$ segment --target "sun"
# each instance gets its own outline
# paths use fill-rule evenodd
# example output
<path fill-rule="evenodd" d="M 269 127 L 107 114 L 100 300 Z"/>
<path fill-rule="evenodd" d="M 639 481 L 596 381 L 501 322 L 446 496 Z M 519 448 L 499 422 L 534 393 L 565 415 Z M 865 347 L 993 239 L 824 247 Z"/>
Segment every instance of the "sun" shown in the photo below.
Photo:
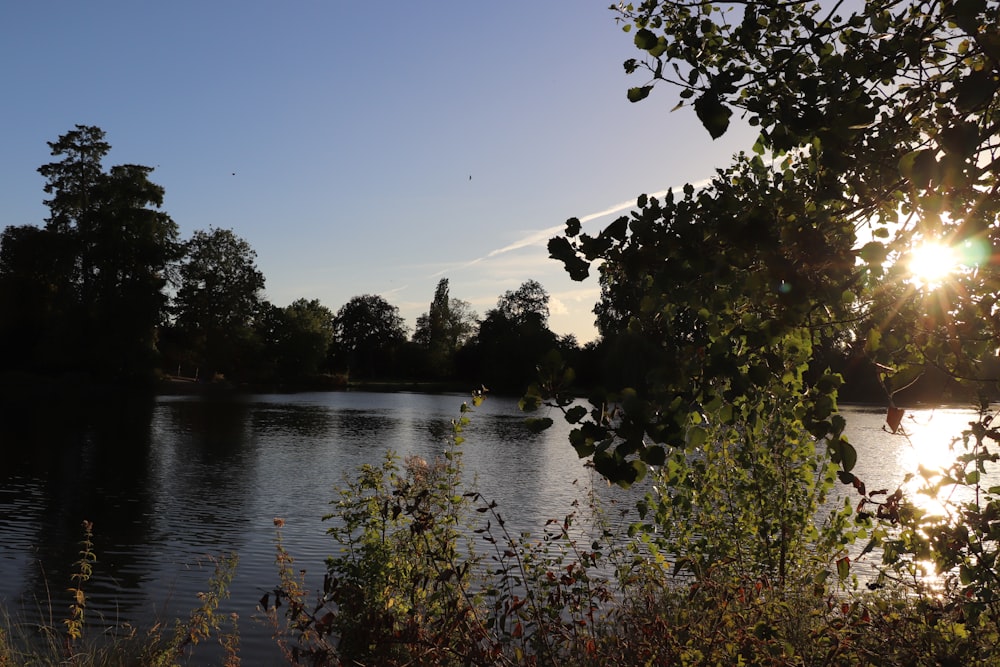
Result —
<path fill-rule="evenodd" d="M 908 270 L 914 281 L 921 286 L 936 286 L 959 269 L 961 262 L 961 258 L 955 249 L 945 244 L 933 242 L 926 242 L 916 247 L 911 251 L 907 265 Z"/>

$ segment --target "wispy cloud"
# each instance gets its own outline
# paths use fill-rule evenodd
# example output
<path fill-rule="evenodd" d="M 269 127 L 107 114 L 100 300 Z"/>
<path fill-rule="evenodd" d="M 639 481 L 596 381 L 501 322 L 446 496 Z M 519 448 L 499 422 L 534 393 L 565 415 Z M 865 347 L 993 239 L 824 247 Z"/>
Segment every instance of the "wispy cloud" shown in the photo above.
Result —
<path fill-rule="evenodd" d="M 563 231 L 565 227 L 561 224 L 532 232 L 512 243 L 493 250 L 482 256 L 455 267 L 444 269 L 433 274 L 429 277 L 438 277 L 448 272 L 462 270 L 498 256 L 527 247 L 545 244 L 554 235 Z M 628 210 L 636 207 L 636 199 L 632 199 L 614 205 L 602 210 L 580 217 L 579 221 L 583 224 Z M 673 188 L 648 194 L 650 197 L 661 198 L 672 190 L 676 190 L 680 188 Z M 706 179 L 693 184 L 694 189 L 702 188 L 710 183 L 712 179 Z"/>

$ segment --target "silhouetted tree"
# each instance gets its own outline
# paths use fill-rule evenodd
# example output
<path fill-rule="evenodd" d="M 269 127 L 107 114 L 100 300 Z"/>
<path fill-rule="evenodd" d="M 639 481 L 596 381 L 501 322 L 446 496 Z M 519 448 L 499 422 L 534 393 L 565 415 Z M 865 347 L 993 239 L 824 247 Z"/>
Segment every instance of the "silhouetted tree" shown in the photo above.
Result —
<path fill-rule="evenodd" d="M 398 308 L 377 295 L 363 295 L 354 297 L 338 311 L 333 321 L 334 333 L 333 360 L 337 369 L 349 371 L 352 376 L 369 378 L 382 376 L 393 369 L 394 356 L 399 347 L 406 342 L 407 332 Z"/>
<path fill-rule="evenodd" d="M 52 197 L 45 202 L 51 211 L 43 230 L 16 229 L 4 234 L 3 290 L 10 320 L 22 319 L 26 326 L 18 333 L 4 329 L 17 339 L 33 329 L 51 363 L 34 366 L 65 370 L 76 369 L 118 378 L 147 377 L 155 367 L 156 332 L 165 317 L 167 300 L 164 290 L 168 268 L 180 255 L 177 225 L 161 210 L 165 190 L 148 179 L 153 168 L 137 165 L 116 165 L 106 172 L 101 163 L 111 148 L 99 127 L 80 125 L 49 144 L 52 156 L 62 158 L 37 169 L 46 180 L 44 191 Z"/>
<path fill-rule="evenodd" d="M 413 340 L 425 351 L 425 360 L 423 374 L 435 377 L 447 377 L 453 373 L 455 351 L 475 333 L 477 316 L 471 308 L 469 303 L 449 296 L 449 282 L 446 277 L 439 281 L 428 312 L 418 316 Z"/>
<path fill-rule="evenodd" d="M 515 291 L 509 291 L 499 298 L 496 308 L 489 310 L 481 323 L 476 338 L 460 356 L 464 376 L 471 381 L 484 384 L 490 390 L 502 392 L 521 392 L 538 377 L 537 368 L 546 354 L 558 348 L 558 337 L 547 327 L 549 295 L 537 281 L 528 280 Z"/>
<path fill-rule="evenodd" d="M 248 363 L 259 343 L 254 331 L 255 318 L 260 314 L 265 278 L 255 264 L 256 254 L 250 245 L 231 230 L 213 228 L 208 231 L 196 231 L 186 245 L 186 257 L 180 268 L 180 283 L 175 300 L 176 325 L 183 362 L 197 366 L 203 375 L 219 373 L 236 378 L 246 375 Z"/>
<path fill-rule="evenodd" d="M 68 368 L 74 364 L 78 342 L 74 334 L 77 328 L 69 318 L 75 304 L 74 293 L 67 278 L 58 268 L 69 263 L 63 258 L 73 256 L 68 237 L 46 229 L 27 225 L 6 227 L 0 235 L 0 314 L 0 346 L 5 352 L 0 358 L 0 368 L 27 371 L 48 371 Z"/>

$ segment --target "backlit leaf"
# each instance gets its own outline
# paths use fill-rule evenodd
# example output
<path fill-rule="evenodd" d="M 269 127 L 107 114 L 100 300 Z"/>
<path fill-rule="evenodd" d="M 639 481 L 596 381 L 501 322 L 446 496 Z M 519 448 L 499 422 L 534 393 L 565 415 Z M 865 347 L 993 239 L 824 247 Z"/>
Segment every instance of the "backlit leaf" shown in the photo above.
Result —
<path fill-rule="evenodd" d="M 628 88 L 627 97 L 629 101 L 634 103 L 642 100 L 646 98 L 652 90 L 653 86 L 645 86 Z"/>
<path fill-rule="evenodd" d="M 717 94 L 709 90 L 697 98 L 694 103 L 696 114 L 713 139 L 719 138 L 727 131 L 732 111 L 722 103 Z"/>

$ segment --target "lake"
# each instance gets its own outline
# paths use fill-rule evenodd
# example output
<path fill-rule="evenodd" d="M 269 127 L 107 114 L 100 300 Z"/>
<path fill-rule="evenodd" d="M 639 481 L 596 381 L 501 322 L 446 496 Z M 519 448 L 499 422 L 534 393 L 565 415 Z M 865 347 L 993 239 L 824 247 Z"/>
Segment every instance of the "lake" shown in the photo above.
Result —
<path fill-rule="evenodd" d="M 386 449 L 431 460 L 448 449 L 454 420 L 467 396 L 408 393 L 327 392 L 217 397 L 168 396 L 107 405 L 105 411 L 29 411 L 0 425 L 0 536 L 0 604 L 29 618 L 65 618 L 65 591 L 78 554 L 82 520 L 93 521 L 96 562 L 93 580 L 87 584 L 90 619 L 107 624 L 187 616 L 213 571 L 212 556 L 235 551 L 241 558 L 226 610 L 239 612 L 243 655 L 270 650 L 269 629 L 252 621 L 258 599 L 276 584 L 274 517 L 285 518 L 284 542 L 299 567 L 321 577 L 325 557 L 337 552 L 321 519 L 345 476 L 364 463 L 379 463 Z M 466 475 L 486 499 L 495 499 L 511 530 L 538 534 L 547 519 L 565 517 L 592 487 L 607 502 L 630 503 L 629 495 L 593 479 L 566 440 L 569 426 L 554 413 L 555 426 L 539 435 L 528 432 L 514 399 L 491 397 L 471 415 L 463 446 Z M 947 461 L 947 444 L 975 414 L 962 408 L 911 411 L 903 421 L 910 439 L 884 430 L 884 408 L 845 407 L 849 433 L 860 454 L 857 472 L 870 489 L 899 487 L 905 472 Z"/>

